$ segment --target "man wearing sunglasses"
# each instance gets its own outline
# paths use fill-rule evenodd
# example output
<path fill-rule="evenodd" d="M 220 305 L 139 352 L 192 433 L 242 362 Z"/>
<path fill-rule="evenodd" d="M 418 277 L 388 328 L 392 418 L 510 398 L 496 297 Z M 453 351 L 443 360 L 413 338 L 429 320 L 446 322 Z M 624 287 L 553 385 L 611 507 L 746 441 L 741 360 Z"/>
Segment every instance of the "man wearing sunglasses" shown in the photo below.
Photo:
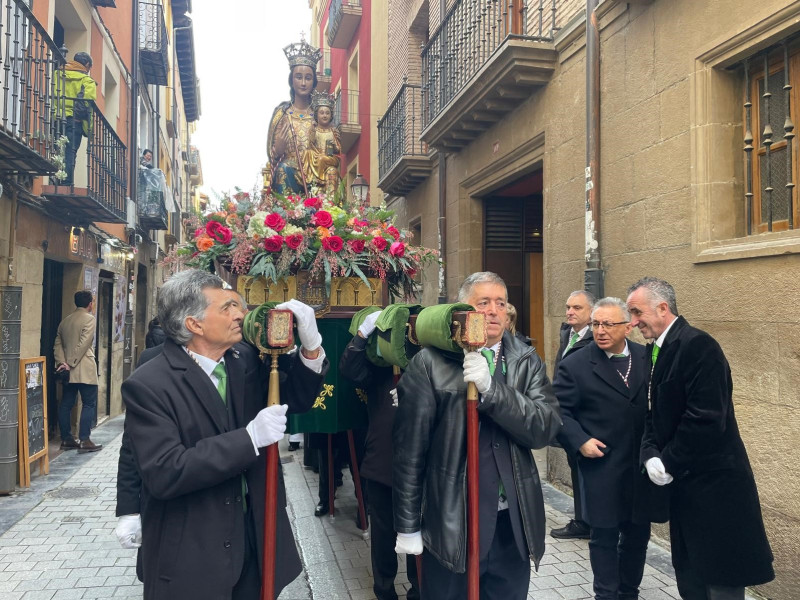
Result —
<path fill-rule="evenodd" d="M 567 453 L 576 457 L 583 498 L 583 517 L 591 528 L 589 548 L 595 598 L 599 600 L 613 600 L 638 597 L 638 589 L 642 579 L 650 530 L 650 520 L 646 500 L 648 481 L 638 468 L 638 448 L 644 428 L 647 406 L 647 361 L 645 347 L 625 339 L 631 330 L 630 314 L 623 300 L 609 297 L 598 301 L 592 310 L 590 323 L 594 340 L 583 349 L 562 359 L 553 382 L 561 410 L 564 425 L 558 439 Z"/>

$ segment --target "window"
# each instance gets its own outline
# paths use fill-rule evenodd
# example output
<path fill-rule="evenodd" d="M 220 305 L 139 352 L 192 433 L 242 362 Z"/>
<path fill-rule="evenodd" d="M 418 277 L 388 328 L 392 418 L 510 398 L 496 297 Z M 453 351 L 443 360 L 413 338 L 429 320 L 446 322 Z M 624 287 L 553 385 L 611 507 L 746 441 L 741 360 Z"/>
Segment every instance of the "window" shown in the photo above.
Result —
<path fill-rule="evenodd" d="M 785 40 L 780 45 L 744 60 L 745 86 L 744 110 L 745 200 L 747 234 L 796 229 L 800 224 L 798 217 L 798 195 L 795 183 L 798 175 L 798 154 L 795 123 L 800 122 L 798 88 L 800 81 L 800 40 Z"/>

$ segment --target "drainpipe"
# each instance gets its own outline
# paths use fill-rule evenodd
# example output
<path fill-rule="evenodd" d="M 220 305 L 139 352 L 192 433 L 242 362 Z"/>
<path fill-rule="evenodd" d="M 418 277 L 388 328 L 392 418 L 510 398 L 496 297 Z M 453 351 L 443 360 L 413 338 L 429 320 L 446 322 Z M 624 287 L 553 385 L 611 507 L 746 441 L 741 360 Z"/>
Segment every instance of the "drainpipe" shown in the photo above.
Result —
<path fill-rule="evenodd" d="M 586 183 L 585 210 L 585 255 L 586 267 L 584 271 L 584 288 L 599 298 L 604 296 L 604 281 L 599 243 L 600 227 L 600 175 L 599 171 L 600 153 L 600 56 L 599 27 L 596 9 L 599 0 L 586 0 L 586 167 L 585 171 Z"/>
<path fill-rule="evenodd" d="M 133 33 L 132 38 L 131 93 L 130 112 L 131 110 L 129 146 L 130 151 L 129 190 L 129 197 L 137 202 L 138 166 L 138 124 L 139 90 L 138 76 L 139 72 L 139 0 L 132 0 L 132 15 Z"/>
<path fill-rule="evenodd" d="M 447 303 L 448 299 L 447 288 L 447 273 L 446 269 L 447 247 L 446 192 L 446 159 L 444 151 L 440 150 L 438 154 L 438 217 L 439 256 L 441 263 L 439 267 L 439 290 L 438 303 L 442 304 Z M 447 2 L 440 2 L 440 10 L 439 27 L 443 23 L 447 12 Z M 443 43 L 446 47 L 447 41 L 446 37 L 443 37 Z M 442 28 L 442 35 L 444 36 L 446 32 Z"/>

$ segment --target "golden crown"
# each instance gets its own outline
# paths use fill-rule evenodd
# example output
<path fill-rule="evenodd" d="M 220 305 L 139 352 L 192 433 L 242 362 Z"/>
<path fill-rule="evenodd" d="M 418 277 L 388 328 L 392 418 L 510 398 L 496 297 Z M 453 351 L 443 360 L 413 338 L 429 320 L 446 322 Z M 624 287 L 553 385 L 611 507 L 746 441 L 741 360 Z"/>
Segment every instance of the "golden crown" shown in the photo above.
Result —
<path fill-rule="evenodd" d="M 302 42 L 290 44 L 283 49 L 291 68 L 299 65 L 308 66 L 314 69 L 322 55 L 322 51 L 310 45 L 304 40 L 300 41 Z"/>
<path fill-rule="evenodd" d="M 313 113 L 320 107 L 328 107 L 333 109 L 335 105 L 335 96 L 324 92 L 313 91 L 311 98 L 311 108 Z"/>

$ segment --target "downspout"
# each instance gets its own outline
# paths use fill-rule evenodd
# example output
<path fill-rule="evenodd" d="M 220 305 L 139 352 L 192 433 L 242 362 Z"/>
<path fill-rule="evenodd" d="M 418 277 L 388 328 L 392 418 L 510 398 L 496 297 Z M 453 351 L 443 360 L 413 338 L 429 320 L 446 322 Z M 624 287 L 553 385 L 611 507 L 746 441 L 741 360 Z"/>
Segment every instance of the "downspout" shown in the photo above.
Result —
<path fill-rule="evenodd" d="M 129 196 L 136 204 L 137 200 L 138 166 L 138 125 L 139 91 L 138 75 L 139 71 L 139 4 L 138 0 L 132 0 L 132 13 L 133 33 L 132 37 L 131 94 L 130 108 L 131 116 L 130 121 L 131 127 L 129 141 L 130 157 Z"/>
<path fill-rule="evenodd" d="M 439 270 L 439 290 L 438 303 L 443 304 L 448 301 L 447 286 L 447 272 L 446 268 L 447 250 L 446 187 L 446 159 L 444 151 L 440 150 L 438 154 L 438 247 L 440 261 Z M 447 2 L 440 2 L 440 12 L 439 27 L 444 21 L 447 10 Z M 443 48 L 446 47 L 447 41 L 444 28 L 442 29 L 443 41 Z"/>
<path fill-rule="evenodd" d="M 600 230 L 600 175 L 599 171 L 600 157 L 600 56 L 599 27 L 596 9 L 599 0 L 586 0 L 586 146 L 585 247 L 585 255 L 586 267 L 584 271 L 584 288 L 599 298 L 604 297 L 604 280 L 599 242 Z"/>

